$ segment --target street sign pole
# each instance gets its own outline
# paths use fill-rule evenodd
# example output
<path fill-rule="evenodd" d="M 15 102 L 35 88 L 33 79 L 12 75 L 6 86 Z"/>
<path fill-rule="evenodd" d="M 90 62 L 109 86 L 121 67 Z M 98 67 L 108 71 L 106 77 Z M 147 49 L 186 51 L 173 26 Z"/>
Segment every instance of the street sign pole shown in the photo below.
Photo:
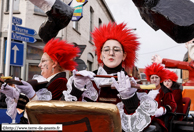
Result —
<path fill-rule="evenodd" d="M 24 53 L 23 62 L 23 66 L 21 68 L 21 79 L 22 77 L 25 81 L 25 76 L 26 62 L 26 54 L 27 46 L 27 42 L 23 42 L 24 44 Z"/>
<path fill-rule="evenodd" d="M 6 59 L 5 72 L 5 76 L 9 76 L 10 72 L 10 58 L 11 44 L 11 39 L 12 25 L 13 10 L 13 0 L 10 0 L 9 11 L 9 25 L 7 39 L 7 44 L 6 55 Z"/>

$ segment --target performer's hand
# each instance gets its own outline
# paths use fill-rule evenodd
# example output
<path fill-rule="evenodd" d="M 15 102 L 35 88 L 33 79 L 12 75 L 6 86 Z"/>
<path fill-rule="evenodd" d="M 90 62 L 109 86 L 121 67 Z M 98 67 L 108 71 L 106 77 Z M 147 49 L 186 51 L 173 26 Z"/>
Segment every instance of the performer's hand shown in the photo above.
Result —
<path fill-rule="evenodd" d="M 84 90 L 84 86 L 90 81 L 92 80 L 90 79 L 93 79 L 95 75 L 93 72 L 84 70 L 80 71 L 73 70 L 73 78 L 75 87 L 81 90 L 82 92 Z M 79 74 L 83 76 L 76 76 L 76 74 Z"/>
<path fill-rule="evenodd" d="M 152 63 L 154 63 L 161 64 L 162 62 L 162 58 L 158 55 L 154 55 L 153 57 L 152 55 L 151 61 L 152 59 Z"/>
<path fill-rule="evenodd" d="M 155 117 L 159 117 L 165 114 L 166 112 L 165 113 L 165 108 L 163 107 L 161 107 L 157 109 L 155 113 Z"/>
<path fill-rule="evenodd" d="M 159 93 L 159 91 L 157 90 L 150 90 L 148 94 L 147 95 L 153 99 L 157 98 L 156 97 Z"/>
<path fill-rule="evenodd" d="M 136 79 L 135 81 L 134 77 L 130 77 L 129 80 L 130 78 L 131 86 L 136 86 L 137 84 Z"/>
<path fill-rule="evenodd" d="M 124 71 L 119 72 L 117 73 L 118 83 L 117 82 L 113 77 L 111 78 L 113 82 L 113 84 L 123 99 L 125 99 L 129 98 L 133 96 L 137 90 L 136 88 L 131 88 L 131 83 L 128 75 L 125 75 Z"/>
<path fill-rule="evenodd" d="M 1 92 L 5 94 L 7 96 L 14 99 L 18 100 L 20 93 L 20 91 L 15 88 L 10 86 L 7 84 L 2 84 L 0 91 Z"/>
<path fill-rule="evenodd" d="M 33 88 L 28 82 L 22 80 L 20 81 L 24 84 L 22 85 L 16 85 L 17 88 L 21 90 L 21 93 L 23 93 L 30 99 L 34 97 L 35 96 L 35 92 Z"/>

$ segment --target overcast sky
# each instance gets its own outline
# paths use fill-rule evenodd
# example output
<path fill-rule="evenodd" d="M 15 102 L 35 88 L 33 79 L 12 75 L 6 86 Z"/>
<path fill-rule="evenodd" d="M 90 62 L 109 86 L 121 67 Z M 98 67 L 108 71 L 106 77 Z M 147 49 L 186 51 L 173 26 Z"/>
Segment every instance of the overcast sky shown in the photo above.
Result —
<path fill-rule="evenodd" d="M 182 61 L 184 56 L 187 51 L 187 50 L 184 43 L 183 44 L 179 44 L 177 43 L 169 37 L 161 30 L 156 31 L 154 30 L 148 25 L 145 22 L 141 17 L 137 9 L 137 8 L 132 1 L 133 0 L 105 0 L 108 6 L 111 11 L 113 16 L 115 19 L 117 23 L 125 22 L 129 28 L 136 28 L 137 30 L 133 32 L 136 33 L 139 38 L 140 46 L 140 48 L 138 52 L 138 60 L 135 65 L 139 68 L 143 68 L 149 64 L 151 64 L 151 59 L 152 55 L 158 54 L 159 55 L 163 58 L 167 58 L 171 59 L 180 60 Z"/>

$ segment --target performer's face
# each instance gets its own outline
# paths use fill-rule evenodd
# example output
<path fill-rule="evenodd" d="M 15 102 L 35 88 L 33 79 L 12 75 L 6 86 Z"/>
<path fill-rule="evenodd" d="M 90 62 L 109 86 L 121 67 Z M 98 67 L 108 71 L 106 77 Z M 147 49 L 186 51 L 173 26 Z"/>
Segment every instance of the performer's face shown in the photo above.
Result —
<path fill-rule="evenodd" d="M 194 60 L 194 39 L 192 39 L 192 40 L 186 43 L 186 46 L 188 50 L 189 55 L 192 60 Z"/>
<path fill-rule="evenodd" d="M 173 83 L 169 78 L 167 81 L 166 79 L 163 83 L 166 87 L 170 89 Z"/>
<path fill-rule="evenodd" d="M 106 66 L 110 68 L 114 68 L 118 66 L 126 57 L 126 53 L 122 51 L 124 50 L 123 49 L 121 45 L 118 41 L 114 40 L 107 40 L 104 44 L 102 48 L 101 54 L 100 58 Z"/>
<path fill-rule="evenodd" d="M 156 86 L 160 85 L 160 77 L 157 75 L 151 75 L 150 78 L 150 82 L 151 84 L 155 84 Z"/>
<path fill-rule="evenodd" d="M 52 67 L 53 69 L 52 65 L 53 67 L 53 62 L 47 53 L 44 53 L 42 56 L 41 60 L 39 64 L 39 66 L 41 69 L 41 75 L 45 78 L 51 77 L 50 76 L 53 74 Z"/>

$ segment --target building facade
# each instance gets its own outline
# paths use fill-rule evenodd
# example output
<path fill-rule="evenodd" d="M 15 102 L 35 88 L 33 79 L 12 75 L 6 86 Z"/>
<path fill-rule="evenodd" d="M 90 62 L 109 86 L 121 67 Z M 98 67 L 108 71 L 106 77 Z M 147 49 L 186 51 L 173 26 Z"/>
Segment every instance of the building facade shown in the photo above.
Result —
<path fill-rule="evenodd" d="M 78 68 L 90 70 L 91 71 L 98 69 L 97 57 L 94 51 L 94 43 L 92 42 L 91 33 L 95 27 L 99 27 L 101 24 L 105 24 L 111 21 L 115 21 L 105 1 L 103 0 L 88 0 L 88 2 L 84 5 L 83 10 L 83 17 L 77 22 L 71 21 L 67 27 L 58 32 L 57 38 L 64 39 L 71 43 L 72 43 L 78 46 L 84 46 L 85 48 L 82 54 L 76 59 L 81 59 L 86 65 L 86 67 L 82 66 Z M 22 67 L 18 66 L 10 66 L 10 75 L 18 76 L 24 79 L 24 80 L 28 80 L 32 78 L 36 74 L 40 74 L 40 69 L 38 66 L 43 52 L 43 48 L 45 44 L 43 43 L 38 35 L 34 35 L 37 41 L 34 43 L 21 42 L 24 43 L 24 64 Z M 13 16 L 17 17 L 22 19 L 22 24 L 21 26 L 33 29 L 38 32 L 40 26 L 43 22 L 47 20 L 47 17 L 44 12 L 35 6 L 28 0 L 14 0 Z M 8 27 L 9 15 L 9 0 L 0 0 L 0 22 L 1 20 L 0 27 L 0 73 L 4 73 L 5 69 L 5 59 L 6 47 Z M 61 0 L 67 4 L 72 0 Z M 70 72 L 67 72 L 67 79 L 70 75 Z"/>

